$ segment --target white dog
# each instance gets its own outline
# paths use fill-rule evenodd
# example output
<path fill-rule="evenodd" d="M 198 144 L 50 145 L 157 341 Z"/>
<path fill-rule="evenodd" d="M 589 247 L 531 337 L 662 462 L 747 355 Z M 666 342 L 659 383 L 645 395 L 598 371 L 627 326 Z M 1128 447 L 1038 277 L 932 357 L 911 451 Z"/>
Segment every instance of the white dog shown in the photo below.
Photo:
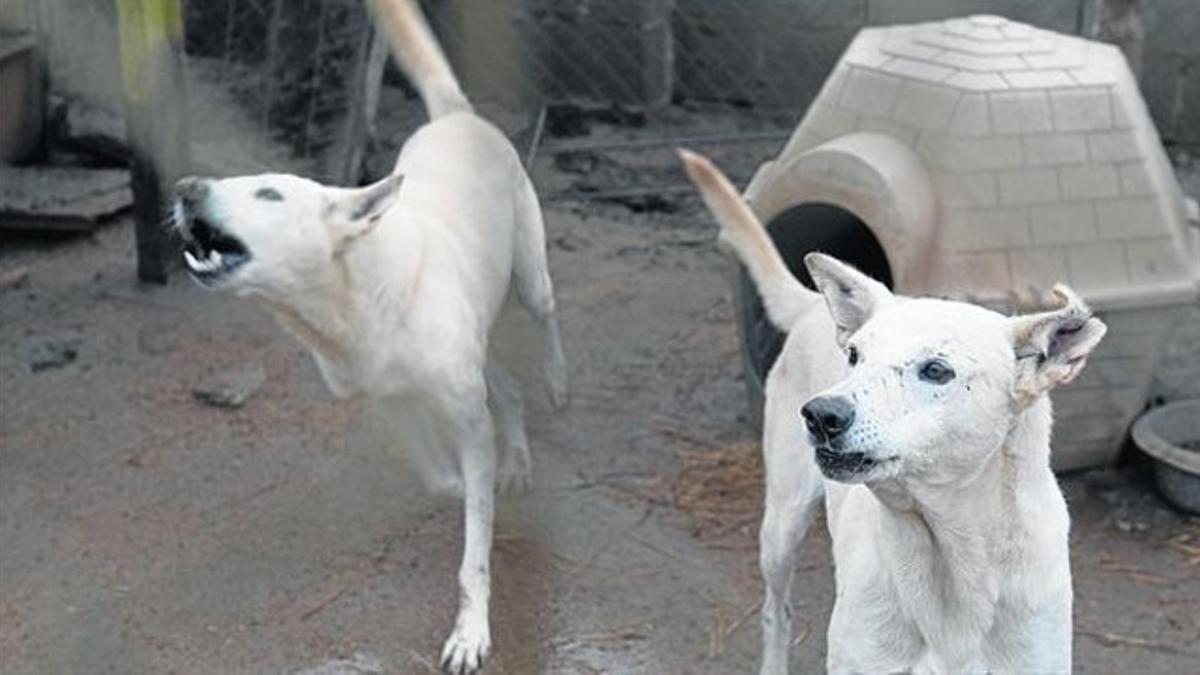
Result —
<path fill-rule="evenodd" d="M 764 437 L 767 489 L 759 558 L 765 583 L 762 673 L 786 673 L 793 612 L 789 598 L 798 548 L 819 498 L 824 496 L 836 567 L 836 601 L 829 627 L 827 669 L 836 672 L 1070 672 L 1072 595 L 1066 505 L 1049 466 L 1051 409 L 1047 391 L 1074 378 L 1107 329 L 1066 287 L 1056 287 L 1062 309 L 1012 318 L 969 304 L 894 296 L 883 285 L 827 256 L 811 253 L 804 261 L 822 294 L 806 290 L 788 271 L 762 226 L 725 177 L 703 157 L 683 152 L 686 168 L 721 226 L 721 236 L 748 269 L 772 323 L 790 337 L 767 379 Z"/>
<path fill-rule="evenodd" d="M 312 352 L 328 386 L 338 396 L 365 395 L 390 406 L 414 405 L 433 416 L 438 435 L 454 447 L 455 481 L 465 500 L 465 539 L 457 620 L 442 653 L 443 666 L 454 673 L 479 669 L 490 652 L 489 566 L 496 478 L 520 485 L 528 480 L 530 465 L 520 394 L 509 376 L 488 358 L 489 331 L 506 298 L 511 280 L 520 301 L 538 321 L 544 352 L 543 372 L 552 402 L 560 408 L 567 400 L 566 372 L 546 258 L 542 217 L 536 194 L 512 146 L 497 128 L 475 115 L 419 10 L 408 0 L 378 0 L 373 3 L 377 21 L 390 40 L 399 63 L 423 97 L 432 120 L 406 141 L 392 175 L 370 186 L 353 189 L 330 187 L 296 176 L 272 174 L 216 180 L 188 178 L 178 184 L 175 217 L 184 242 L 186 266 L 201 284 L 257 299 Z M 495 448 L 493 414 L 501 451 Z"/>

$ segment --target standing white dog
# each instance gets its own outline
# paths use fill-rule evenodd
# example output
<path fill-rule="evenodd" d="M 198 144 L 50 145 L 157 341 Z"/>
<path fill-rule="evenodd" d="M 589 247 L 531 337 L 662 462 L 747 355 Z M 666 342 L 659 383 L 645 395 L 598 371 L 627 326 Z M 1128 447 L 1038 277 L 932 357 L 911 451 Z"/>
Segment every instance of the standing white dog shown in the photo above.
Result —
<path fill-rule="evenodd" d="M 1062 309 L 1012 318 L 969 304 L 894 296 L 883 285 L 827 256 L 811 253 L 804 261 L 822 294 L 806 290 L 788 271 L 764 229 L 727 179 L 706 159 L 684 151 L 685 167 L 721 226 L 721 236 L 748 269 L 773 324 L 789 336 L 767 379 L 764 439 L 767 490 L 759 553 L 766 594 L 762 612 L 764 673 L 785 673 L 792 634 L 791 588 L 798 549 L 820 497 L 824 496 L 836 567 L 836 601 L 829 628 L 827 666 L 829 672 L 1070 672 L 1072 594 L 1066 505 L 1049 466 L 1051 411 L 1048 390 L 1075 377 L 1106 329 L 1066 287 L 1055 287 Z"/>
<path fill-rule="evenodd" d="M 553 404 L 562 408 L 567 400 L 566 372 L 546 258 L 542 217 L 536 194 L 511 144 L 494 126 L 475 115 L 421 14 L 410 0 L 378 0 L 372 5 L 402 67 L 423 98 L 432 119 L 405 143 L 392 175 L 366 188 L 331 188 L 297 176 L 273 174 L 214 180 L 191 178 L 179 182 L 174 210 L 188 268 L 199 283 L 257 299 L 312 352 L 329 387 L 338 396 L 365 395 L 397 409 L 419 404 L 456 452 L 454 482 L 465 498 L 465 539 L 457 620 L 442 653 L 443 666 L 453 673 L 476 671 L 490 654 L 489 565 L 496 479 L 521 485 L 528 481 L 530 465 L 520 394 L 509 376 L 488 358 L 488 334 L 512 283 L 519 299 L 539 323 L 544 352 L 543 372 Z M 501 445 L 498 460 L 493 433 L 493 415 Z"/>

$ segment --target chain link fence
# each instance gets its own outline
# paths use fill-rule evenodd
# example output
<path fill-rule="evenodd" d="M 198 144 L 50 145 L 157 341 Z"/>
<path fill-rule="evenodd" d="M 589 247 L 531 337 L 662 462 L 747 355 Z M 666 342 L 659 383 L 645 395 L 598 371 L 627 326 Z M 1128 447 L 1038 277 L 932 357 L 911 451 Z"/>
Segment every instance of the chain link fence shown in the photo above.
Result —
<path fill-rule="evenodd" d="M 808 98 L 786 78 L 764 77 L 764 66 L 785 55 L 767 53 L 761 41 L 741 39 L 777 27 L 780 15 L 763 14 L 755 3 L 672 0 L 431 0 L 421 3 L 474 103 L 514 138 L 548 197 L 571 198 L 654 192 L 682 187 L 671 151 L 677 145 L 722 145 L 747 155 L 742 174 L 772 153 L 799 117 Z M 425 119 L 421 105 L 396 70 L 373 65 L 382 55 L 362 0 L 189 0 L 186 4 L 186 45 L 197 158 L 222 173 L 284 169 L 331 181 L 354 181 L 370 174 L 387 170 L 401 141 Z"/>
<path fill-rule="evenodd" d="M 686 189 L 672 152 L 676 145 L 694 146 L 715 156 L 740 181 L 777 151 L 856 32 L 865 26 L 931 20 L 967 13 L 993 12 L 1049 29 L 1071 33 L 1092 32 L 1094 8 L 1106 0 L 422 0 L 423 7 L 474 104 L 509 134 L 527 159 L 544 198 L 645 198 Z M 189 69 L 199 158 L 209 156 L 222 171 L 289 170 L 337 182 L 350 182 L 388 171 L 400 144 L 424 119 L 423 107 L 387 59 L 362 0 L 186 0 Z M 1200 14 L 1181 10 L 1183 0 L 1159 0 L 1146 15 L 1148 70 L 1178 61 L 1180 72 L 1189 72 L 1190 45 L 1170 40 L 1170 17 L 1184 15 L 1179 24 L 1196 25 Z M 1200 87 L 1194 78 L 1144 78 L 1143 87 L 1161 125 L 1184 117 Z M 1154 55 L 1171 46 L 1171 61 Z"/>
<path fill-rule="evenodd" d="M 342 181 L 353 178 L 345 165 L 352 146 L 363 142 L 359 120 L 372 40 L 372 26 L 361 0 L 189 0 L 185 1 L 185 29 L 190 99 L 196 111 L 192 114 L 193 144 L 199 161 L 219 173 L 272 170 L 291 171 L 327 180 Z"/>

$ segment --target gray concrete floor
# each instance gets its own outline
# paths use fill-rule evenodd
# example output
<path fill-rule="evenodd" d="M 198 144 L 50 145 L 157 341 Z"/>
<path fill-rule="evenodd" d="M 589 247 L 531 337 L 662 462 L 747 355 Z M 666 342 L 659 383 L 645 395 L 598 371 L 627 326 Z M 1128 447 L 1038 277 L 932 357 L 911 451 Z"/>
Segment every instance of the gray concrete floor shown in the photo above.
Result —
<path fill-rule="evenodd" d="M 452 620 L 461 527 L 457 503 L 426 497 L 374 438 L 371 412 L 331 399 L 306 355 L 257 309 L 233 298 L 204 292 L 179 275 L 165 288 L 139 286 L 131 279 L 132 226 L 123 219 L 86 238 L 56 243 L 6 240 L 0 255 L 0 272 L 26 267 L 30 277 L 21 287 L 0 291 L 0 669 L 6 673 L 428 672 Z M 634 214 L 620 206 L 556 207 L 547 212 L 551 256 L 573 380 L 574 405 L 565 415 L 551 415 L 535 381 L 526 390 L 537 481 L 532 495 L 504 503 L 494 556 L 494 673 L 726 673 L 751 671 L 758 649 L 755 521 L 759 497 L 756 436 L 748 420 L 725 268 L 699 205 L 687 202 L 679 212 Z M 1164 507 L 1136 466 L 1064 478 L 1074 518 L 1073 547 L 1076 582 L 1076 661 L 1082 673 L 1200 671 L 1200 524 Z M 798 579 L 797 672 L 820 671 L 833 588 L 827 535 L 815 528 Z M 265 384 L 238 410 L 217 409 L 195 401 L 191 390 L 219 373 L 257 366 L 267 374 Z M 514 315 L 498 331 L 512 359 L 523 364 L 528 324 Z M 66 345 L 78 353 L 70 363 L 31 372 L 31 363 Z"/>

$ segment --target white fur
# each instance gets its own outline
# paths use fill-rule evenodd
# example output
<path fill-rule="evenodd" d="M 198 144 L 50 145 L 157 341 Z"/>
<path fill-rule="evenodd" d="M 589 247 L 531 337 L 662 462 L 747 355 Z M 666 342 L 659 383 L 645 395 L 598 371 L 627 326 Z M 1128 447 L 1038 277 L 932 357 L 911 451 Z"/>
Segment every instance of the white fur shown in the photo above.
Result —
<path fill-rule="evenodd" d="M 537 197 L 515 151 L 502 133 L 472 112 L 420 14 L 408 0 L 381 0 L 374 4 L 379 20 L 405 70 L 425 97 L 432 119 L 406 142 L 391 177 L 365 188 L 333 188 L 291 175 L 246 176 L 214 181 L 189 179 L 181 184 L 176 213 L 184 239 L 193 243 L 201 220 L 242 242 L 250 259 L 227 274 L 204 278 L 206 283 L 259 301 L 312 352 L 330 389 L 339 396 L 364 395 L 430 442 L 443 438 L 452 451 L 430 474 L 464 495 L 465 545 L 459 576 L 460 604 L 453 631 L 443 648 L 443 665 L 453 673 L 479 669 L 490 652 L 489 599 L 494 487 L 498 478 L 509 485 L 528 485 L 530 466 L 519 387 L 498 364 L 488 360 L 488 334 L 513 282 L 517 297 L 539 322 L 545 356 L 542 370 L 555 405 L 566 405 L 566 376 L 551 282 L 546 265 L 543 224 Z"/>
<path fill-rule="evenodd" d="M 837 597 L 829 628 L 827 665 L 829 672 L 1070 672 L 1072 584 L 1070 578 L 1067 507 L 1049 467 L 1051 416 L 1048 389 L 1075 376 L 1105 330 L 1069 290 L 1058 288 L 1062 309 L 1013 319 L 969 304 L 893 296 L 885 287 L 831 258 L 812 253 L 805 261 L 824 297 L 792 281 L 763 228 L 720 172 L 702 157 L 684 152 L 685 167 L 722 225 L 722 239 L 731 244 L 763 295 L 771 319 L 789 336 L 767 379 L 763 444 L 767 478 L 766 508 L 761 531 L 760 562 L 765 584 L 762 673 L 786 673 L 793 623 L 790 595 L 798 549 L 819 500 L 824 498 L 836 566 Z M 799 412 L 819 395 L 852 402 L 856 417 L 836 447 L 877 461 L 868 468 L 844 472 L 821 461 Z M 920 377 L 921 370 L 931 358 L 953 367 L 954 378 L 940 385 Z M 858 356 L 857 366 L 846 363 L 851 348 Z"/>

